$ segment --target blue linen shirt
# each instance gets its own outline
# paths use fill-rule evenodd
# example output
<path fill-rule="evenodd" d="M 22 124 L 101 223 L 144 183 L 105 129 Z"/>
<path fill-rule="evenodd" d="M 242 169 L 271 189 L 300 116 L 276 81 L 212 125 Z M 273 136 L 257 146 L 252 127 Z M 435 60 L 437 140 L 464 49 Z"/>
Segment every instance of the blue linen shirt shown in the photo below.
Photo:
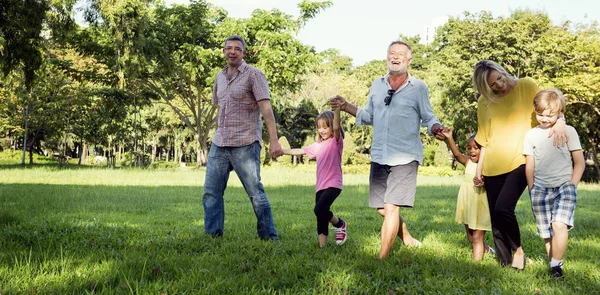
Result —
<path fill-rule="evenodd" d="M 433 113 L 429 99 L 429 90 L 424 82 L 410 75 L 408 81 L 394 93 L 390 103 L 387 107 L 384 102 L 387 92 L 391 87 L 388 81 L 388 75 L 375 79 L 371 86 L 366 107 L 357 109 L 356 120 L 357 126 L 368 125 L 373 125 L 374 131 L 373 140 L 371 148 L 371 161 L 383 165 L 393 166 L 406 164 L 416 160 L 421 165 L 423 161 L 423 147 L 420 136 L 420 126 L 427 127 L 428 134 L 433 135 L 431 129 L 434 124 L 440 123 Z"/>

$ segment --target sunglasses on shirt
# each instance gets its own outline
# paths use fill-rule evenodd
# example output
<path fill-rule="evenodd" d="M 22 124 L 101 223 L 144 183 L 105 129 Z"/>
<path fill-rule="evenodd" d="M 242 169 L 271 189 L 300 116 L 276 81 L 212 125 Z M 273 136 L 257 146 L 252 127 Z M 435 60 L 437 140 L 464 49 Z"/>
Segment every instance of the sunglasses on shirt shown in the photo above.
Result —
<path fill-rule="evenodd" d="M 384 100 L 385 105 L 388 106 L 390 103 L 392 99 L 393 95 L 396 92 L 392 89 L 388 89 L 388 96 L 385 97 Z"/>

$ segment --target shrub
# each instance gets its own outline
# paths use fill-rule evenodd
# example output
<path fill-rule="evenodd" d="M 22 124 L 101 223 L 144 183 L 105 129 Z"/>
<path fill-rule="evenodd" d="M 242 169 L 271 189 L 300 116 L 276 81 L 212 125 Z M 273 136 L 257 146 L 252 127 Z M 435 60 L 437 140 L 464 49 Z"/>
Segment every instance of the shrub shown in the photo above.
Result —
<path fill-rule="evenodd" d="M 168 169 L 176 169 L 180 167 L 180 164 L 169 161 L 170 162 L 160 161 L 155 161 L 148 166 L 149 169 L 157 170 Z"/>
<path fill-rule="evenodd" d="M 432 176 L 452 176 L 459 175 L 463 174 L 463 173 L 462 169 L 452 170 L 453 169 L 449 166 L 435 167 L 437 166 L 420 166 L 419 169 L 418 173 L 421 175 Z"/>

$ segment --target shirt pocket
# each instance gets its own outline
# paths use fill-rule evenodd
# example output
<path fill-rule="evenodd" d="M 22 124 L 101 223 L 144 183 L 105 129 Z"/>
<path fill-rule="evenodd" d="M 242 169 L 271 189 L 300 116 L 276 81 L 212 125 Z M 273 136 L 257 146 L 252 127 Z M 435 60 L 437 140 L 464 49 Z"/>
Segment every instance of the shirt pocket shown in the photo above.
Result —
<path fill-rule="evenodd" d="M 412 137 L 419 132 L 420 121 L 417 104 L 415 101 L 408 100 L 404 99 L 404 100 L 399 101 L 399 103 L 395 108 L 390 114 L 389 126 L 391 135 L 404 139 Z"/>

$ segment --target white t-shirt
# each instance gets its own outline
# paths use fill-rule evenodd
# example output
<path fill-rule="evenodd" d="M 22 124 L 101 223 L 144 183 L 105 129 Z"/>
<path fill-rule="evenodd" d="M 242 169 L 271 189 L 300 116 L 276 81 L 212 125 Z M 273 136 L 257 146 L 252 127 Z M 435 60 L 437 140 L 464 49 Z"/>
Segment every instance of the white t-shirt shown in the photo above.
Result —
<path fill-rule="evenodd" d="M 534 179 L 534 184 L 546 188 L 552 188 L 559 187 L 566 182 L 571 180 L 573 171 L 571 155 L 571 151 L 580 150 L 582 149 L 578 135 L 575 129 L 571 126 L 566 126 L 568 138 L 566 146 L 555 146 L 553 143 L 553 138 L 548 136 L 551 128 L 543 129 L 538 126 L 528 131 L 525 136 L 523 155 L 533 155 L 535 160 Z"/>

